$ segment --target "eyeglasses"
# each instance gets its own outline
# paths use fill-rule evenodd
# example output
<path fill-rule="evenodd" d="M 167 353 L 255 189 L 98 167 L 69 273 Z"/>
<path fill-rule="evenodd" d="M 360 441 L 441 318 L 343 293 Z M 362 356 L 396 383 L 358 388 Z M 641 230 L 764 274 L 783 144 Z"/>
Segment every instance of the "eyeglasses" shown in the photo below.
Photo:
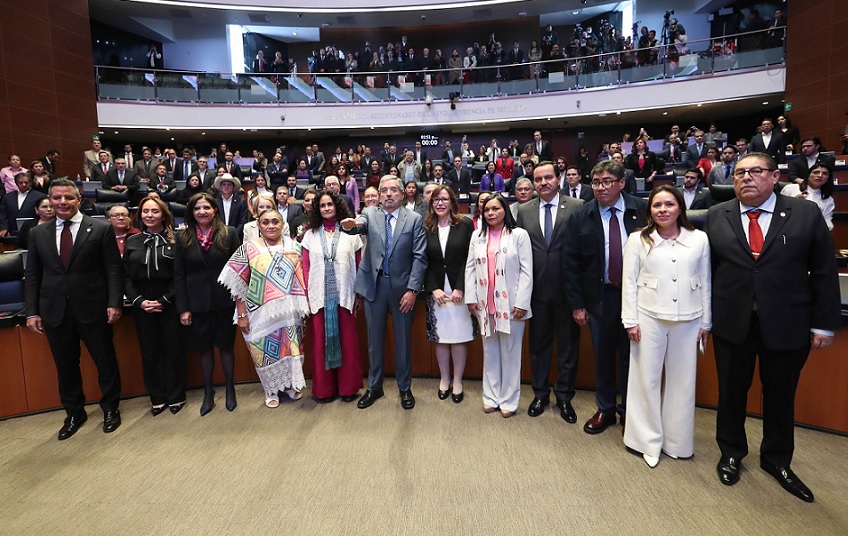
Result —
<path fill-rule="evenodd" d="M 619 182 L 621 179 L 617 179 L 611 180 L 608 179 L 600 181 L 594 179 L 591 183 L 592 188 L 595 189 L 600 188 L 601 184 L 605 188 L 609 188 L 615 183 Z"/>
<path fill-rule="evenodd" d="M 118 219 L 128 219 L 130 215 L 126 214 L 113 214 L 115 215 L 110 215 L 109 218 Z"/>
<path fill-rule="evenodd" d="M 433 203 L 434 205 L 439 204 L 449 204 L 451 200 L 448 198 L 436 197 L 438 198 L 433 198 Z"/>
<path fill-rule="evenodd" d="M 754 167 L 746 169 L 736 168 L 733 173 L 733 178 L 742 180 L 747 172 L 752 177 L 757 177 L 761 176 L 765 173 L 772 172 L 776 170 L 770 169 L 766 169 L 759 167 Z"/>

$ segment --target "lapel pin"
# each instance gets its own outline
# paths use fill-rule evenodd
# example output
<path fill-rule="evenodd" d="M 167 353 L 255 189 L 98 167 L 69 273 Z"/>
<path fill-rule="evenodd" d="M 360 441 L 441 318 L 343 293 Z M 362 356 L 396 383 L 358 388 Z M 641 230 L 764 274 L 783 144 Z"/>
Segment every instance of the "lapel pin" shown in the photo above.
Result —
<path fill-rule="evenodd" d="M 88 233 L 90 233 L 91 229 L 92 228 L 87 228 L 86 231 Z"/>
<path fill-rule="evenodd" d="M 785 217 L 786 215 L 786 213 L 785 212 L 781 212 L 779 213 L 781 217 Z"/>

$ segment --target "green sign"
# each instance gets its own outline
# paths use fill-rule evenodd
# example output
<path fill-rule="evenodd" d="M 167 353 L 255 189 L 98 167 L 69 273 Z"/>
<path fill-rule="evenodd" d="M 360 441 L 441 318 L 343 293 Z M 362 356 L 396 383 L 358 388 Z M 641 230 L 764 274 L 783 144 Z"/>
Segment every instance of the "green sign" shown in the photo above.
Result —
<path fill-rule="evenodd" d="M 784 111 L 787 112 L 788 112 L 792 110 L 792 103 L 790 102 L 786 102 L 784 105 Z"/>

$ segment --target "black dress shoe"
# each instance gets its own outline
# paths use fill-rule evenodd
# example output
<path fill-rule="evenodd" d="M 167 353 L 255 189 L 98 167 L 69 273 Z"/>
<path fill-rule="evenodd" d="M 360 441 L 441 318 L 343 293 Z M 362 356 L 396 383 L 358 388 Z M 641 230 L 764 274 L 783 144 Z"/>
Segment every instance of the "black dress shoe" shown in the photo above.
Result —
<path fill-rule="evenodd" d="M 231 390 L 227 390 L 226 397 L 226 402 L 225 406 L 228 411 L 231 412 L 235 410 L 237 406 L 237 402 L 235 389 L 234 388 Z"/>
<path fill-rule="evenodd" d="M 358 397 L 358 393 L 356 394 L 349 395 L 343 396 L 341 396 L 341 400 L 344 402 L 351 402 L 357 399 Z"/>
<path fill-rule="evenodd" d="M 462 402 L 464 398 L 464 392 L 460 392 L 459 394 L 451 393 L 451 398 L 454 403 L 458 404 Z"/>
<path fill-rule="evenodd" d="M 115 409 L 117 410 L 107 411 L 104 414 L 103 432 L 110 433 L 115 431 L 121 424 L 121 418 L 119 410 Z"/>
<path fill-rule="evenodd" d="M 609 425 L 614 425 L 616 421 L 616 417 L 615 413 L 604 415 L 599 409 L 584 425 L 584 432 L 591 434 L 597 434 L 603 432 Z"/>
<path fill-rule="evenodd" d="M 550 401 L 549 398 L 542 398 L 534 397 L 528 409 L 528 415 L 531 417 L 536 417 L 540 415 L 544 412 Z"/>
<path fill-rule="evenodd" d="M 375 403 L 378 399 L 384 396 L 383 390 L 366 390 L 365 394 L 361 397 L 356 406 L 360 409 L 364 409 L 369 407 Z"/>
<path fill-rule="evenodd" d="M 556 405 L 559 408 L 561 416 L 567 423 L 576 423 L 577 419 L 576 413 L 573 407 L 569 401 L 557 400 Z"/>
<path fill-rule="evenodd" d="M 169 405 L 169 409 L 171 413 L 175 415 L 181 411 L 185 404 L 185 401 L 178 403 Z"/>
<path fill-rule="evenodd" d="M 64 440 L 74 435 L 87 420 L 87 415 L 84 410 L 75 416 L 67 416 L 63 425 L 58 434 L 58 440 Z"/>
<path fill-rule="evenodd" d="M 722 484 L 731 486 L 739 481 L 739 477 L 741 462 L 739 459 L 732 457 L 728 457 L 722 456 L 719 461 L 716 468 L 718 476 Z"/>
<path fill-rule="evenodd" d="M 810 490 L 794 473 L 789 467 L 776 467 L 761 461 L 760 467 L 774 477 L 783 488 L 795 496 L 804 501 L 810 503 L 814 502 L 814 495 Z"/>
<path fill-rule="evenodd" d="M 322 398 L 315 397 L 316 401 L 320 404 L 327 404 L 332 402 L 336 400 L 336 396 L 334 394 L 333 396 Z"/>
<path fill-rule="evenodd" d="M 412 409 L 415 405 L 415 400 L 410 388 L 410 390 L 400 391 L 401 406 L 405 409 Z"/>
<path fill-rule="evenodd" d="M 168 408 L 166 404 L 161 406 L 155 406 L 151 407 L 151 413 L 153 416 L 157 416 L 162 413 Z"/>

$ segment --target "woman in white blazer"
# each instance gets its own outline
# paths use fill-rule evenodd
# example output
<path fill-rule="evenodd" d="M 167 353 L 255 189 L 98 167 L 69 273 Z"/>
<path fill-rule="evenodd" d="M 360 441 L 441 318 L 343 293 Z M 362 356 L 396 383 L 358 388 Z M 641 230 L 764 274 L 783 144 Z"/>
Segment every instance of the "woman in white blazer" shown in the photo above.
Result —
<path fill-rule="evenodd" d="M 524 229 L 518 228 L 503 196 L 497 194 L 484 201 L 482 208 L 483 217 L 480 228 L 472 234 L 465 272 L 465 302 L 470 310 L 477 318 L 483 341 L 483 409 L 487 414 L 499 409 L 503 417 L 508 418 L 514 415 L 519 404 L 522 345 L 525 323 L 532 315 L 530 304 L 533 283 L 532 248 L 528 234 Z"/>
<path fill-rule="evenodd" d="M 651 192 L 648 204 L 648 226 L 630 235 L 624 250 L 622 294 L 622 320 L 631 341 L 628 383 L 628 413 L 623 442 L 627 447 L 641 453 L 646 463 L 652 468 L 658 464 L 661 451 L 672 458 L 687 458 L 693 456 L 695 392 L 697 348 L 705 346 L 711 327 L 711 270 L 709 245 L 706 234 L 694 228 L 686 217 L 684 200 L 679 189 L 662 185 Z M 665 387 L 661 380 L 665 369 Z"/>

